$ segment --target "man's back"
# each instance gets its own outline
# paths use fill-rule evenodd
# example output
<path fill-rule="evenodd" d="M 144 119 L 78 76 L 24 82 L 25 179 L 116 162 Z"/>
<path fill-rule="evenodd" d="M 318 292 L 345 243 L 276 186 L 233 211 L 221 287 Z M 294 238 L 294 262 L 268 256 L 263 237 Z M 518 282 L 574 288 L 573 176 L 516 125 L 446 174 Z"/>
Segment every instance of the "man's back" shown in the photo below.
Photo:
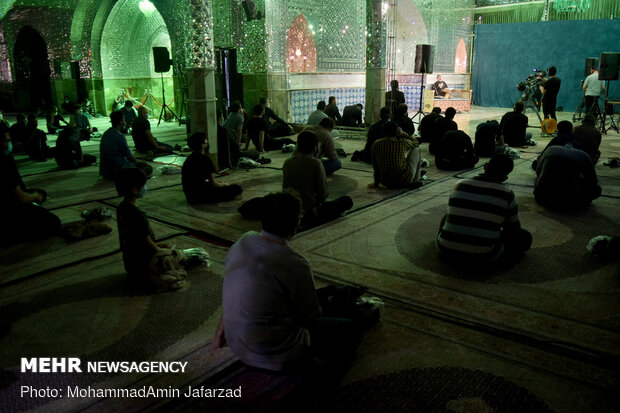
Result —
<path fill-rule="evenodd" d="M 388 119 L 381 119 L 370 126 L 368 132 L 367 139 L 365 147 L 365 150 L 371 152 L 372 146 L 376 141 L 385 137 L 385 133 L 384 128 L 385 124 L 390 120 Z"/>
<path fill-rule="evenodd" d="M 135 146 L 136 150 L 140 152 L 146 152 L 152 149 L 151 144 L 146 133 L 150 130 L 150 123 L 147 118 L 140 117 L 133 122 L 132 129 L 132 136 Z"/>
<path fill-rule="evenodd" d="M 439 116 L 435 121 L 433 125 L 433 134 L 431 138 L 429 146 L 429 150 L 431 154 L 435 154 L 440 143 L 444 135 L 447 131 L 454 130 L 458 130 L 458 126 L 454 120 Z"/>
<path fill-rule="evenodd" d="M 327 198 L 327 179 L 323 165 L 320 160 L 310 155 L 301 154 L 297 152 L 285 161 L 283 167 L 283 189 L 291 188 L 296 190 L 299 194 L 302 201 L 303 209 L 307 214 L 312 211 L 322 202 Z"/>
<path fill-rule="evenodd" d="M 561 85 L 561 81 L 558 77 L 554 77 L 547 80 L 544 85 L 545 93 L 543 97 L 544 100 L 551 100 L 555 101 Z"/>
<path fill-rule="evenodd" d="M 327 158 L 332 161 L 339 159 L 335 149 L 334 139 L 330 131 L 319 126 L 315 128 L 315 133 L 317 137 L 319 145 L 320 151 L 320 155 Z"/>
<path fill-rule="evenodd" d="M 328 117 L 328 115 L 322 110 L 317 110 L 313 112 L 309 115 L 307 122 L 307 125 L 312 126 L 317 126 L 320 122 L 323 119 Z"/>
<path fill-rule="evenodd" d="M 325 109 L 325 114 L 326 114 L 333 119 L 338 122 L 341 120 L 341 116 L 338 108 L 336 104 L 328 104 Z"/>
<path fill-rule="evenodd" d="M 390 107 L 392 113 L 395 113 L 398 107 L 401 103 L 405 103 L 405 99 L 404 92 L 397 90 L 390 90 L 385 93 L 385 106 Z"/>
<path fill-rule="evenodd" d="M 351 106 L 346 106 L 343 111 L 342 118 L 342 126 L 348 126 L 353 127 L 362 126 L 363 123 L 362 118 L 362 112 L 358 105 L 353 105 Z"/>
<path fill-rule="evenodd" d="M 418 130 L 420 134 L 420 138 L 421 142 L 430 142 L 431 138 L 433 134 L 434 127 L 434 123 L 437 118 L 442 116 L 434 112 L 432 112 L 423 117 L 419 125 Z"/>
<path fill-rule="evenodd" d="M 392 188 L 402 187 L 411 183 L 414 172 L 407 160 L 407 151 L 415 147 L 415 141 L 407 138 L 388 137 L 375 141 L 372 147 L 372 160 L 375 179 L 375 183 L 381 183 L 386 186 Z"/>
<path fill-rule="evenodd" d="M 518 147 L 526 145 L 525 136 L 526 138 L 526 131 L 528 123 L 528 119 L 525 114 L 514 111 L 505 113 L 502 118 L 500 124 L 503 134 L 505 143 L 509 145 L 509 146 Z"/>
<path fill-rule="evenodd" d="M 594 72 L 585 79 L 584 86 L 586 88 L 585 93 L 586 96 L 596 96 L 598 97 L 601 93 L 603 86 L 603 81 L 598 79 L 598 72 Z"/>
<path fill-rule="evenodd" d="M 600 156 L 599 148 L 602 140 L 602 136 L 600 132 L 595 126 L 587 125 L 578 125 L 573 130 L 573 136 L 580 144 L 582 149 L 591 157 L 593 163 L 596 164 Z"/>
<path fill-rule="evenodd" d="M 100 145 L 100 174 L 107 178 L 113 178 L 116 173 L 125 165 L 126 160 L 131 154 L 127 144 L 125 136 L 121 132 L 116 129 L 111 127 L 103 134 Z"/>
<path fill-rule="evenodd" d="M 234 353 L 245 363 L 252 366 L 272 370 L 280 370 L 289 362 L 299 359 L 310 345 L 308 331 L 303 327 L 304 323 L 316 317 L 320 312 L 310 265 L 305 258 L 291 249 L 285 239 L 265 232 L 261 234 L 250 232 L 242 236 L 230 249 L 225 261 L 223 295 L 223 319 L 227 342 Z"/>

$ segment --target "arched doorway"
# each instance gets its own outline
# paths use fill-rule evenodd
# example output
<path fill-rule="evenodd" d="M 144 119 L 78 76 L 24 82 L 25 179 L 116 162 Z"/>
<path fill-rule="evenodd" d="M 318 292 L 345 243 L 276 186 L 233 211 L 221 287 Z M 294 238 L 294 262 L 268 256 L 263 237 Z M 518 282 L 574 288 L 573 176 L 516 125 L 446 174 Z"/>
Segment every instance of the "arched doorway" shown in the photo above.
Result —
<path fill-rule="evenodd" d="M 287 67 L 289 72 L 317 72 L 317 51 L 315 41 L 307 20 L 303 14 L 299 14 L 294 20 L 288 30 L 287 37 Z"/>
<path fill-rule="evenodd" d="M 51 71 L 48 56 L 47 46 L 44 40 L 38 32 L 30 26 L 24 26 L 19 32 L 15 43 L 13 56 L 14 64 L 14 99 L 15 109 L 21 111 L 35 111 L 39 108 L 44 109 L 52 102 L 51 97 L 50 77 Z"/>
<path fill-rule="evenodd" d="M 467 66 L 468 62 L 467 55 L 467 51 L 464 39 L 462 37 L 458 44 L 456 53 L 455 58 L 455 64 L 454 73 L 467 73 Z"/>
<path fill-rule="evenodd" d="M 145 96 L 145 92 L 151 91 L 153 97 L 147 99 L 147 106 L 151 111 L 153 116 L 157 116 L 162 102 L 162 82 L 160 74 L 154 72 L 153 52 L 152 47 L 166 47 L 171 53 L 171 45 L 168 30 L 162 17 L 155 7 L 147 11 L 140 7 L 140 0 L 119 0 L 114 6 L 108 16 L 101 37 L 101 74 L 104 82 L 106 109 L 111 110 L 115 99 L 119 97 L 121 89 L 129 96 L 139 101 Z M 163 75 L 167 104 L 171 104 L 174 88 L 172 69 Z"/>

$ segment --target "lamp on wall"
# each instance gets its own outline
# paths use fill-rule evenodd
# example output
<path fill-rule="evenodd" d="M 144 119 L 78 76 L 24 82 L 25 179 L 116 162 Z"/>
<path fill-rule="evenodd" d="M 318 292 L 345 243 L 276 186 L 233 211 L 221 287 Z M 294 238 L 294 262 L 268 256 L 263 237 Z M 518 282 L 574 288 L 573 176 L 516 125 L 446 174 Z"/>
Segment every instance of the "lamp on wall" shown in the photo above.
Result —
<path fill-rule="evenodd" d="M 558 12 L 581 12 L 585 11 L 589 9 L 591 5 L 591 0 L 554 0 L 553 5 L 554 10 Z"/>
<path fill-rule="evenodd" d="M 154 5 L 148 0 L 141 0 L 138 5 L 140 10 L 146 17 L 150 17 L 155 11 L 156 10 Z"/>

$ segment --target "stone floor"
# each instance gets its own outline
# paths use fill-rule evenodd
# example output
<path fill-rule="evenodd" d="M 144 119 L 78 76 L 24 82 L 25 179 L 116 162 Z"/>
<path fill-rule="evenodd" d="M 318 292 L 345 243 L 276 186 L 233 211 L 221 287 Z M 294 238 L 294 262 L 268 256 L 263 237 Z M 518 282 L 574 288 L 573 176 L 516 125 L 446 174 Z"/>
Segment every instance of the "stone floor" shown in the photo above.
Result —
<path fill-rule="evenodd" d="M 243 201 L 281 188 L 281 167 L 288 154 L 268 153 L 273 162 L 259 169 L 226 171 L 219 179 L 240 184 L 245 192 L 236 201 L 206 206 L 190 206 L 185 202 L 178 174 L 163 174 L 163 166 L 182 164 L 183 155 L 148 160 L 155 167 L 155 178 L 148 182 L 149 192 L 138 204 L 148 216 L 157 238 L 184 248 L 199 246 L 209 251 L 212 266 L 190 270 L 184 289 L 166 294 L 140 295 L 127 291 L 114 216 L 108 220 L 113 232 L 78 242 L 68 242 L 60 237 L 3 248 L 0 255 L 0 321 L 4 327 L 0 334 L 0 411 L 141 411 L 413 411 L 496 412 L 521 411 L 590 412 L 620 411 L 620 277 L 619 263 L 601 261 L 589 255 L 584 246 L 593 235 L 620 234 L 620 171 L 602 165 L 607 158 L 620 156 L 620 135 L 614 130 L 603 136 L 602 155 L 597 170 L 604 194 L 583 212 L 552 213 L 534 203 L 532 191 L 535 175 L 529 165 L 550 139 L 533 128 L 536 147 L 519 148 L 521 155 L 507 183 L 513 187 L 519 203 L 521 222 L 535 236 L 532 248 L 518 265 L 483 274 L 472 274 L 438 260 L 432 244 L 451 189 L 459 179 L 480 173 L 484 159 L 472 170 L 445 173 L 436 169 L 425 145 L 420 150 L 431 163 L 426 184 L 414 192 L 366 188 L 373 178 L 371 166 L 343 159 L 343 168 L 328 179 L 331 197 L 349 194 L 355 202 L 352 212 L 334 222 L 296 235 L 291 244 L 309 259 L 314 268 L 317 284 L 336 283 L 362 285 L 386 303 L 381 323 L 366 333 L 354 365 L 339 385 L 327 392 L 291 401 L 286 398 L 294 380 L 245 369 L 228 350 L 210 351 L 208 347 L 221 311 L 222 269 L 227 247 L 246 231 L 260 229 L 257 222 L 244 220 L 235 210 Z M 96 165 L 76 171 L 60 171 L 53 160 L 38 164 L 18 155 L 18 166 L 27 186 L 45 188 L 50 195 L 46 205 L 66 223 L 79 221 L 81 212 L 94 207 L 114 207 L 119 201 L 112 183 L 100 178 Z M 188 361 L 184 374 L 20 373 L 21 357 L 79 357 L 84 365 L 88 361 Z M 136 389 L 147 387 L 185 391 L 190 386 L 242 388 L 243 398 L 222 400 L 178 397 L 69 397 L 67 388 Z M 457 113 L 456 123 L 473 137 L 477 123 L 500 118 L 507 109 L 473 107 L 470 113 Z M 185 127 L 166 123 L 152 129 L 158 140 L 184 145 Z M 337 142 L 348 154 L 364 146 L 364 134 L 344 130 Z M 31 389 L 61 388 L 63 397 L 32 397 Z M 98 155 L 98 139 L 83 144 L 85 152 Z M 110 125 L 105 118 L 91 121 L 103 131 Z M 559 112 L 559 120 L 570 120 L 573 113 Z M 538 123 L 534 114 L 529 113 L 530 124 Z"/>

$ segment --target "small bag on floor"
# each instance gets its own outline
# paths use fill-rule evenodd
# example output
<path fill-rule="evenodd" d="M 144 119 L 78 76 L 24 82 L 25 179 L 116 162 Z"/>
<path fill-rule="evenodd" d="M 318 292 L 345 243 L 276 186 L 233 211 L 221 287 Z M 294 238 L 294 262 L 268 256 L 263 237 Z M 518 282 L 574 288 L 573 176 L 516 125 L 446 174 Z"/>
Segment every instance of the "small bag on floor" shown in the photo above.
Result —
<path fill-rule="evenodd" d="M 162 249 L 151 258 L 148 269 L 150 279 L 158 292 L 170 291 L 182 288 L 185 284 L 185 277 L 187 274 L 181 263 L 185 256 L 181 250 L 173 249 Z"/>
<path fill-rule="evenodd" d="M 377 297 L 361 297 L 368 289 L 364 287 L 330 285 L 317 290 L 317 296 L 324 315 L 328 317 L 334 317 L 347 318 L 358 322 L 367 329 L 380 321 L 380 315 L 383 309 L 383 302 Z"/>

